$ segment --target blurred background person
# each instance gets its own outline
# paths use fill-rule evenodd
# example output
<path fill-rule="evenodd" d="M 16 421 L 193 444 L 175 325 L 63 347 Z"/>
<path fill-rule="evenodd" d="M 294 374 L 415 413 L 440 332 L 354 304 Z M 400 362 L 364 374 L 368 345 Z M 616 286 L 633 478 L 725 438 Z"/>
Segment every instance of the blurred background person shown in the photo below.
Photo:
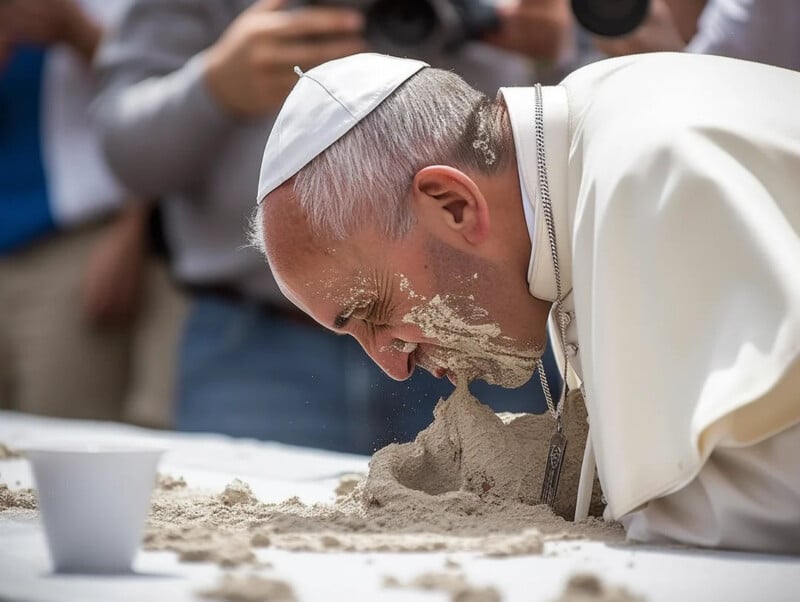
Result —
<path fill-rule="evenodd" d="M 410 381 L 396 384 L 367 362 L 351 337 L 335 337 L 310 322 L 282 296 L 257 251 L 247 246 L 246 227 L 254 205 L 260 157 L 275 115 L 297 78 L 293 66 L 306 70 L 320 63 L 369 48 L 397 52 L 396 40 L 374 37 L 373 22 L 356 9 L 265 0 L 135 0 L 103 47 L 98 62 L 103 86 L 96 109 L 110 166 L 127 187 L 142 196 L 162 198 L 168 242 L 174 251 L 172 269 L 191 297 L 191 310 L 181 342 L 177 428 L 192 431 L 212 431 L 346 451 L 367 452 L 389 440 L 410 438 L 430 422 L 435 401 L 452 390 L 452 385 L 421 374 Z M 494 95 L 498 86 L 533 82 L 532 58 L 547 62 L 557 56 L 570 18 L 565 0 L 507 1 L 493 13 L 491 32 L 480 31 L 480 18 L 461 29 L 492 44 L 473 40 L 451 50 L 453 28 L 435 28 L 430 36 L 414 25 L 420 3 L 383 2 L 384 8 L 413 23 L 401 35 L 424 33 L 404 52 L 455 69 L 480 88 Z M 518 391 L 477 384 L 477 395 L 498 409 L 542 412 L 545 406 L 537 378 Z M 557 374 L 549 357 L 551 380 L 557 385 Z"/>
<path fill-rule="evenodd" d="M 168 282 L 164 268 L 150 257 L 148 235 L 151 207 L 126 193 L 106 167 L 88 111 L 95 84 L 89 68 L 105 26 L 122 9 L 123 2 L 56 0 L 6 0 L 0 4 L 0 407 L 50 415 L 98 419 L 127 419 L 156 426 L 169 426 L 174 378 L 174 347 L 184 304 Z"/>
<path fill-rule="evenodd" d="M 618 38 L 595 38 L 595 45 L 610 56 L 659 51 L 682 51 L 739 58 L 796 70 L 800 69 L 800 2 L 792 0 L 651 0 L 649 13 L 642 25 L 629 35 Z"/>

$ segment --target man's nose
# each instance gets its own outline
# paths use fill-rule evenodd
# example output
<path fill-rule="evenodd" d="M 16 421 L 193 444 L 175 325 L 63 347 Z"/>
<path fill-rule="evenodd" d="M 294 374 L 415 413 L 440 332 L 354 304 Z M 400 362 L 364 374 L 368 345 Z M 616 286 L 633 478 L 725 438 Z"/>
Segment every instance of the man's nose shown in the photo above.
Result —
<path fill-rule="evenodd" d="M 362 346 L 371 358 L 387 375 L 396 380 L 400 381 L 408 379 L 411 375 L 414 369 L 414 365 L 413 361 L 410 357 L 410 353 L 400 350 L 397 339 L 387 336 L 375 340 L 367 344 L 360 340 Z"/>

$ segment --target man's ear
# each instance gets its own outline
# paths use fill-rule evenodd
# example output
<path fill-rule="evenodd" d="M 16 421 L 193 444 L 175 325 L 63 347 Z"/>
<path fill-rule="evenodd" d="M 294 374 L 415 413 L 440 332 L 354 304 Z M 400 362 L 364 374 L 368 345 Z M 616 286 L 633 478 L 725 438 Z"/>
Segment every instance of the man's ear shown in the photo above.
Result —
<path fill-rule="evenodd" d="M 479 245 L 488 238 L 490 230 L 489 208 L 485 198 L 477 185 L 471 178 L 461 171 L 452 167 L 437 165 L 423 168 L 416 173 L 412 186 L 413 204 L 417 219 L 429 230 L 441 238 L 451 238 L 456 235 L 462 238 L 471 245 Z"/>

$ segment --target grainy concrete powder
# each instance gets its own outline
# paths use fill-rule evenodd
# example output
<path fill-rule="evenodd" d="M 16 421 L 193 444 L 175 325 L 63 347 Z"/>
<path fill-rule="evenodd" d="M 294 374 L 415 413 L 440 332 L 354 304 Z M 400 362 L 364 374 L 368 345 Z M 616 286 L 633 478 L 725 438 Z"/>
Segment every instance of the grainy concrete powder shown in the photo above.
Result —
<path fill-rule="evenodd" d="M 580 538 L 619 542 L 625 538 L 620 525 L 592 518 L 577 524 L 563 519 L 546 506 L 537 504 L 551 423 L 548 416 L 497 414 L 471 396 L 465 384 L 436 406 L 434 422 L 411 443 L 390 445 L 374 454 L 367 477 L 359 481 L 352 476 L 345 477 L 339 487 L 340 494 L 334 503 L 306 505 L 294 497 L 277 504 L 265 504 L 255 499 L 248 485 L 236 479 L 217 495 L 189 489 L 181 480 L 162 477 L 155 494 L 145 537 L 146 549 L 173 550 L 185 561 L 213 561 L 228 567 L 255 562 L 254 547 L 265 546 L 308 551 L 447 551 L 470 550 L 493 556 L 541 553 L 543 542 L 549 539 Z M 576 444 L 567 455 L 556 510 L 568 517 L 573 510 L 582 446 Z M 585 435 L 585 415 L 577 397 L 565 417 L 566 434 L 577 442 Z"/>

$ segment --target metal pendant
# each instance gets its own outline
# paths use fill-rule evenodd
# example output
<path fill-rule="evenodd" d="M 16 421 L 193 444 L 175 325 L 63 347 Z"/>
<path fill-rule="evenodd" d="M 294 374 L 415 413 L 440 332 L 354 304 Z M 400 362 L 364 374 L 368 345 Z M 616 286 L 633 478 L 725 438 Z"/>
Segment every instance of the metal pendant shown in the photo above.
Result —
<path fill-rule="evenodd" d="M 540 499 L 540 503 L 546 504 L 552 508 L 555 502 L 563 464 L 567 442 L 566 436 L 562 432 L 561 425 L 559 424 L 552 436 L 550 441 L 541 492 Z"/>

